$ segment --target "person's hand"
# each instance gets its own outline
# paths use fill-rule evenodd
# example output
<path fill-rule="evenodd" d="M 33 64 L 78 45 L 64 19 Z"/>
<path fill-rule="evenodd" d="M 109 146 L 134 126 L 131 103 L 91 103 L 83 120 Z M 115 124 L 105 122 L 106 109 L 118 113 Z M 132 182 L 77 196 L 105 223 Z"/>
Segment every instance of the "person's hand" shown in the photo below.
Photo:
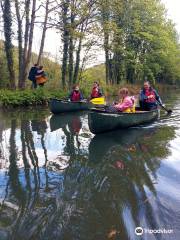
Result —
<path fill-rule="evenodd" d="M 149 94 L 148 99 L 150 99 L 154 98 L 154 95 L 150 95 Z"/>
<path fill-rule="evenodd" d="M 114 100 L 113 105 L 117 105 L 119 103 L 115 101 Z"/>

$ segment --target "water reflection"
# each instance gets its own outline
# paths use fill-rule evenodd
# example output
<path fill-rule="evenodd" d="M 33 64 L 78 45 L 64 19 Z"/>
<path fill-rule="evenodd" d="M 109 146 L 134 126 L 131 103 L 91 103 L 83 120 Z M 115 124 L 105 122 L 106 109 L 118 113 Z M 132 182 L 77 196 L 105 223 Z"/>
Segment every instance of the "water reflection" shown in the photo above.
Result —
<path fill-rule="evenodd" d="M 90 133 L 87 126 L 87 113 L 73 113 L 49 117 L 49 113 L 43 109 L 42 111 L 10 113 L 1 114 L 3 120 L 0 125 L 0 164 L 1 168 L 0 175 L 0 238 L 5 239 L 78 239 L 83 240 L 102 239 L 136 239 L 134 232 L 135 226 L 141 226 L 152 229 L 166 226 L 170 228 L 172 221 L 166 221 L 167 217 L 172 220 L 171 215 L 175 216 L 177 214 L 174 209 L 168 210 L 165 200 L 161 193 L 164 193 L 160 176 L 162 169 L 168 167 L 163 163 L 172 155 L 170 143 L 176 136 L 175 127 L 161 124 L 148 128 L 137 128 L 112 132 L 95 136 Z M 151 235 L 152 239 L 164 239 L 162 235 L 158 237 Z M 171 199 L 174 204 L 174 208 L 179 205 Z"/>

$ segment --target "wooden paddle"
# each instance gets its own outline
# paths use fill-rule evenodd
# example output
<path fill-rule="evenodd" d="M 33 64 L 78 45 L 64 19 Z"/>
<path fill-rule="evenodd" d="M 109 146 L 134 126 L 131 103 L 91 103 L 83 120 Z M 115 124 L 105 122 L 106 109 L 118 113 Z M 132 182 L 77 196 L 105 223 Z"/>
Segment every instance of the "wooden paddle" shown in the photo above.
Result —
<path fill-rule="evenodd" d="M 172 110 L 170 109 L 168 109 L 162 105 L 159 101 L 155 99 L 158 105 L 163 109 L 169 114 L 173 113 L 172 112 Z"/>

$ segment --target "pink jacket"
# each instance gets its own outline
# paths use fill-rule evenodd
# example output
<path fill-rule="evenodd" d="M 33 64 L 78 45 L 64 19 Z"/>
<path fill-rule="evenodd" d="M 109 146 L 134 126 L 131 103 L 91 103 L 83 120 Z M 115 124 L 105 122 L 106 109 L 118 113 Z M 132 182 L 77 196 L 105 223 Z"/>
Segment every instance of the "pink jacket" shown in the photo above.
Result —
<path fill-rule="evenodd" d="M 128 96 L 126 96 L 122 101 L 122 103 L 118 103 L 118 104 L 114 106 L 117 110 L 122 112 L 129 108 L 132 108 L 134 103 L 132 97 Z"/>

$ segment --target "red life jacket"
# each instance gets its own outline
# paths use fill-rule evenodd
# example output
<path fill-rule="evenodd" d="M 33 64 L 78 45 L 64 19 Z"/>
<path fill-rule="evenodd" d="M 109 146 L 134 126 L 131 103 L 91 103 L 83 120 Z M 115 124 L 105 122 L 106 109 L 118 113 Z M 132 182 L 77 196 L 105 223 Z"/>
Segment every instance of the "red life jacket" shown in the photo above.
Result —
<path fill-rule="evenodd" d="M 80 101 L 81 96 L 79 90 L 78 92 L 74 91 L 73 91 L 71 99 L 71 101 Z"/>
<path fill-rule="evenodd" d="M 80 119 L 77 117 L 78 118 L 73 118 L 72 123 L 72 130 L 74 134 L 79 133 L 79 131 L 80 131 L 82 126 L 81 123 Z"/>
<path fill-rule="evenodd" d="M 154 89 L 147 89 L 149 90 L 144 90 L 145 96 L 147 96 L 147 97 L 151 95 L 153 95 L 154 98 L 150 98 L 145 100 L 145 102 L 151 103 L 155 102 L 156 96 L 153 90 Z"/>
<path fill-rule="evenodd" d="M 96 98 L 100 97 L 99 88 L 98 87 L 94 87 L 92 90 L 91 96 L 92 98 Z"/>

